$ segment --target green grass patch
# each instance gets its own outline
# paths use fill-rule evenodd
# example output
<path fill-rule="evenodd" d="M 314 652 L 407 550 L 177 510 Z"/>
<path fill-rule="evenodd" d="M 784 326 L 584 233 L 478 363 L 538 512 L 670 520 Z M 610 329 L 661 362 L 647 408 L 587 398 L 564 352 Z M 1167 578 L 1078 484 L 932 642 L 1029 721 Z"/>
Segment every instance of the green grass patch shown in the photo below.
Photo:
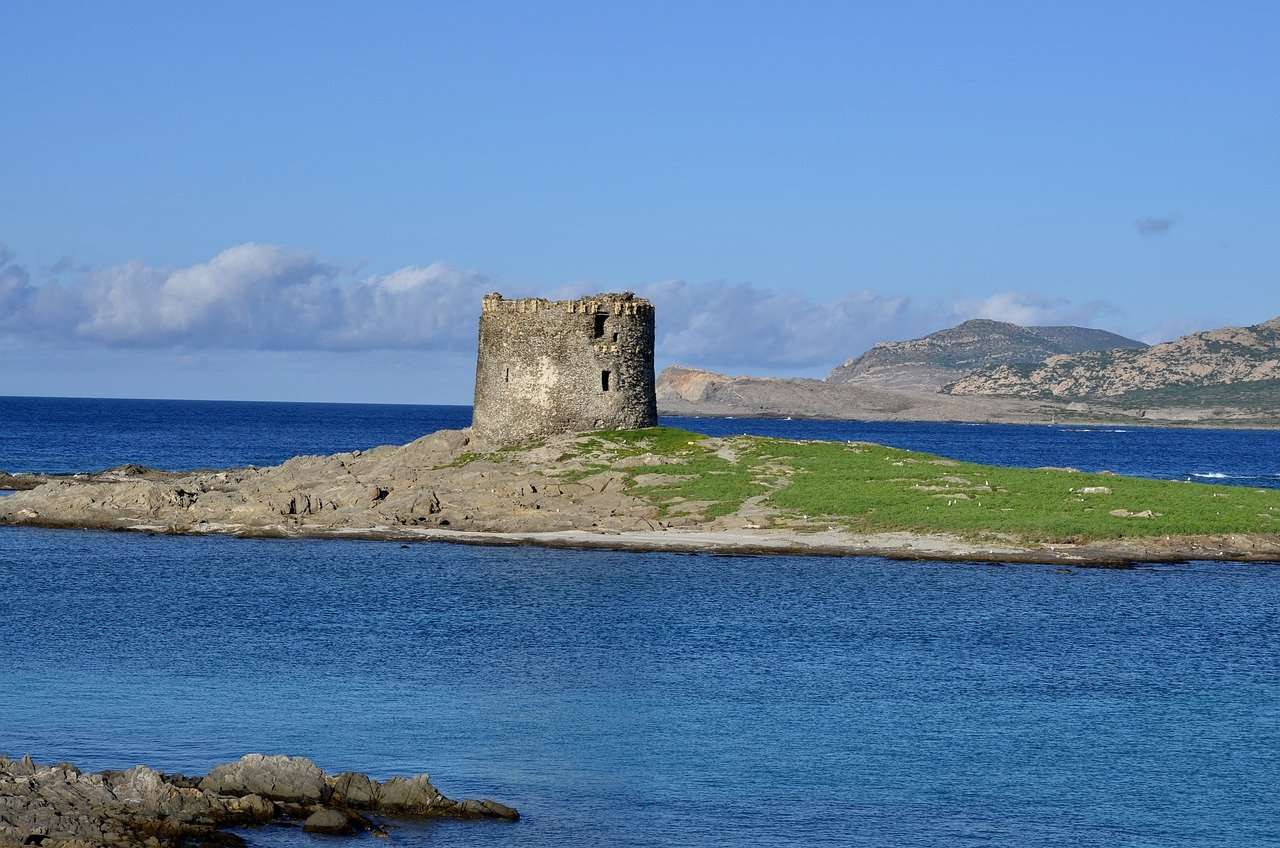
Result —
<path fill-rule="evenodd" d="M 684 463 L 628 469 L 630 476 L 649 473 L 689 475 L 681 482 L 630 489 L 661 507 L 672 497 L 713 502 L 705 514 L 713 516 L 734 513 L 748 497 L 769 490 L 758 481 L 779 466 L 790 469 L 789 483 L 774 490 L 767 501 L 784 515 L 822 520 L 862 532 L 900 530 L 982 536 L 1004 534 L 1027 540 L 1056 541 L 1231 533 L 1280 533 L 1280 491 L 1051 470 L 1011 468 L 953 461 L 932 455 L 879 446 L 742 437 L 731 440 L 736 462 L 716 455 L 714 442 L 692 433 L 667 428 L 593 435 L 619 446 L 619 455 L 651 453 L 684 459 Z M 1109 489 L 1109 493 L 1084 494 L 1086 488 Z M 1132 517 L 1113 516 L 1113 510 L 1126 510 Z"/>
<path fill-rule="evenodd" d="M 489 458 L 493 455 L 469 451 L 460 454 L 450 462 L 443 465 L 437 466 L 437 468 L 451 468 L 462 467 L 476 461 Z"/>
<path fill-rule="evenodd" d="M 836 444 L 783 444 L 771 446 L 772 451 L 786 455 L 796 471 L 791 483 L 771 499 L 778 507 L 807 514 L 837 517 L 854 529 L 938 531 L 966 534 L 1009 534 L 1028 539 L 1071 541 L 1176 535 L 1280 532 L 1280 492 L 1096 474 L 1001 467 L 949 461 L 931 455 L 876 446 L 852 447 Z M 1151 513 L 1151 517 L 1119 517 L 1111 514 L 1114 509 L 1137 514 Z M 1084 494 L 1085 488 L 1110 489 L 1110 493 Z"/>
<path fill-rule="evenodd" d="M 752 482 L 759 461 L 748 452 L 731 461 L 718 455 L 705 436 L 673 428 L 660 427 L 630 431 L 615 431 L 593 434 L 584 444 L 583 448 L 608 451 L 614 460 L 651 454 L 662 457 L 678 459 L 678 463 L 628 468 L 628 491 L 653 502 L 664 516 L 674 504 L 669 502 L 677 497 L 686 501 L 708 501 L 711 505 L 701 513 L 711 518 L 737 512 L 748 497 L 761 493 L 764 487 Z M 634 478 L 646 474 L 678 475 L 682 480 L 646 486 L 636 483 Z M 611 468 L 611 464 L 598 469 L 602 471 Z"/>

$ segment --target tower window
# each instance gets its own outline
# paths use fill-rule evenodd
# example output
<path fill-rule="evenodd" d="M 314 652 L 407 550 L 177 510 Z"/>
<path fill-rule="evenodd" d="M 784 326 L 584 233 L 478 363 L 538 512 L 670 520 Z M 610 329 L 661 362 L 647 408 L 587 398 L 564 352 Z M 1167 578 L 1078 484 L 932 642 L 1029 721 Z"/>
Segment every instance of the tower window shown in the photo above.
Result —
<path fill-rule="evenodd" d="M 605 331 L 605 326 L 608 315 L 603 314 L 596 314 L 594 317 L 594 338 L 603 338 Z"/>
<path fill-rule="evenodd" d="M 601 381 L 602 391 L 607 392 L 610 388 L 610 381 L 611 373 L 608 369 L 601 372 Z"/>
<path fill-rule="evenodd" d="M 504 382 L 509 382 L 510 374 L 510 370 L 508 367 L 505 371 L 504 378 Z"/>
<path fill-rule="evenodd" d="M 616 331 L 612 335 L 612 340 L 613 344 L 618 342 L 619 335 Z"/>

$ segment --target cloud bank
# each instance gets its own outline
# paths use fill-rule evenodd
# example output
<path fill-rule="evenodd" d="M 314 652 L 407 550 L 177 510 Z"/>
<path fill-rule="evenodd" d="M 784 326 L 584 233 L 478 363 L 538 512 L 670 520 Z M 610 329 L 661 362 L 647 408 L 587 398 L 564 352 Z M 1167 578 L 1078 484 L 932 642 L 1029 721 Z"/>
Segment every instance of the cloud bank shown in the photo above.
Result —
<path fill-rule="evenodd" d="M 429 350 L 462 354 L 474 351 L 479 300 L 484 292 L 498 289 L 511 296 L 534 294 L 494 282 L 483 274 L 438 263 L 362 277 L 313 255 L 277 246 L 249 243 L 229 248 L 205 262 L 178 268 L 157 268 L 138 261 L 96 269 L 63 259 L 38 281 L 0 245 L 0 341 L 30 340 L 114 349 L 167 349 L 181 351 L 330 351 Z M 883 340 L 915 337 L 975 316 L 1021 323 L 1084 323 L 1104 309 L 1102 304 L 1077 305 L 1011 292 L 972 302 L 922 304 L 907 297 L 860 289 L 829 300 L 746 284 L 668 281 L 636 286 L 636 291 L 654 302 L 659 314 L 658 356 L 661 361 L 720 368 L 795 371 L 828 367 Z M 596 289 L 585 285 L 560 290 L 566 296 Z"/>
<path fill-rule="evenodd" d="M 488 284 L 484 276 L 439 264 L 407 267 L 386 275 L 351 280 L 345 271 L 310 255 L 271 245 L 246 244 L 227 249 L 206 262 L 177 269 L 159 269 L 137 262 L 82 272 L 71 281 L 52 279 L 36 285 L 24 269 L 7 261 L 0 269 L 0 329 L 23 334 L 68 339 L 114 347 L 165 347 L 292 350 L 452 349 L 473 342 L 475 305 Z"/>

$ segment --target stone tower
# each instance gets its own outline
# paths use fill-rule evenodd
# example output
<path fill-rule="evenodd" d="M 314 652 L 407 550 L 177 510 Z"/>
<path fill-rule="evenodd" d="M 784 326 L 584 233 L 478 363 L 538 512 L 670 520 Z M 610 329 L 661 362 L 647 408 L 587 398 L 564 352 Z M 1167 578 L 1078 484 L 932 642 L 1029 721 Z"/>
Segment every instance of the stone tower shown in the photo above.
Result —
<path fill-rule="evenodd" d="M 484 296 L 480 322 L 473 423 L 476 439 L 489 444 L 511 443 L 562 433 L 606 429 L 633 429 L 657 425 L 654 367 L 654 309 L 648 301 L 629 293 L 599 294 L 563 302 L 535 298 L 508 300 L 496 292 Z"/>

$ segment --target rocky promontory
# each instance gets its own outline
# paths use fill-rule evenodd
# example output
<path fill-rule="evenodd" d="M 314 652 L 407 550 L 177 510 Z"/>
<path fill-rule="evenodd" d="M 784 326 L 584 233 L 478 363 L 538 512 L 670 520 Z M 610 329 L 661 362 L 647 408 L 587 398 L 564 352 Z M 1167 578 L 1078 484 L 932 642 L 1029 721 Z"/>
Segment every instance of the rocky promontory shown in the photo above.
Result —
<path fill-rule="evenodd" d="M 619 530 L 659 527 L 652 506 L 623 493 L 623 471 L 607 469 L 572 436 L 556 437 L 542 444 L 479 453 L 469 430 L 439 431 L 407 444 L 322 456 L 299 456 L 273 467 L 178 473 L 126 466 L 95 474 L 37 478 L 39 485 L 0 500 L 0 523 L 69 527 L 251 535 L 317 535 L 398 529 L 542 531 L 588 528 Z"/>
<path fill-rule="evenodd" d="M 800 441 L 749 436 L 714 438 L 670 428 L 558 435 L 539 442 L 494 448 L 476 444 L 470 431 L 439 431 L 403 446 L 294 458 L 271 468 L 175 473 L 129 467 L 96 474 L 49 478 L 33 489 L 0 498 L 0 525 L 266 537 L 319 537 L 653 550 L 883 556 L 916 559 L 1105 563 L 1189 559 L 1280 560 L 1280 492 L 1076 473 L 1065 469 L 1016 469 L 982 466 L 870 444 Z"/>
<path fill-rule="evenodd" d="M 519 819 L 518 811 L 491 800 L 454 801 L 439 793 L 426 774 L 380 781 L 358 772 L 326 774 L 309 758 L 250 754 L 235 762 L 219 765 L 202 778 L 162 773 L 146 766 L 87 773 L 68 763 L 41 766 L 27 757 L 15 761 L 0 756 L 0 848 L 35 845 L 44 848 L 91 848 L 98 846 L 173 848 L 192 846 L 242 846 L 245 841 L 227 829 L 274 824 L 300 826 L 304 831 L 337 835 L 364 833 L 386 835 L 383 818 L 477 818 Z"/>

